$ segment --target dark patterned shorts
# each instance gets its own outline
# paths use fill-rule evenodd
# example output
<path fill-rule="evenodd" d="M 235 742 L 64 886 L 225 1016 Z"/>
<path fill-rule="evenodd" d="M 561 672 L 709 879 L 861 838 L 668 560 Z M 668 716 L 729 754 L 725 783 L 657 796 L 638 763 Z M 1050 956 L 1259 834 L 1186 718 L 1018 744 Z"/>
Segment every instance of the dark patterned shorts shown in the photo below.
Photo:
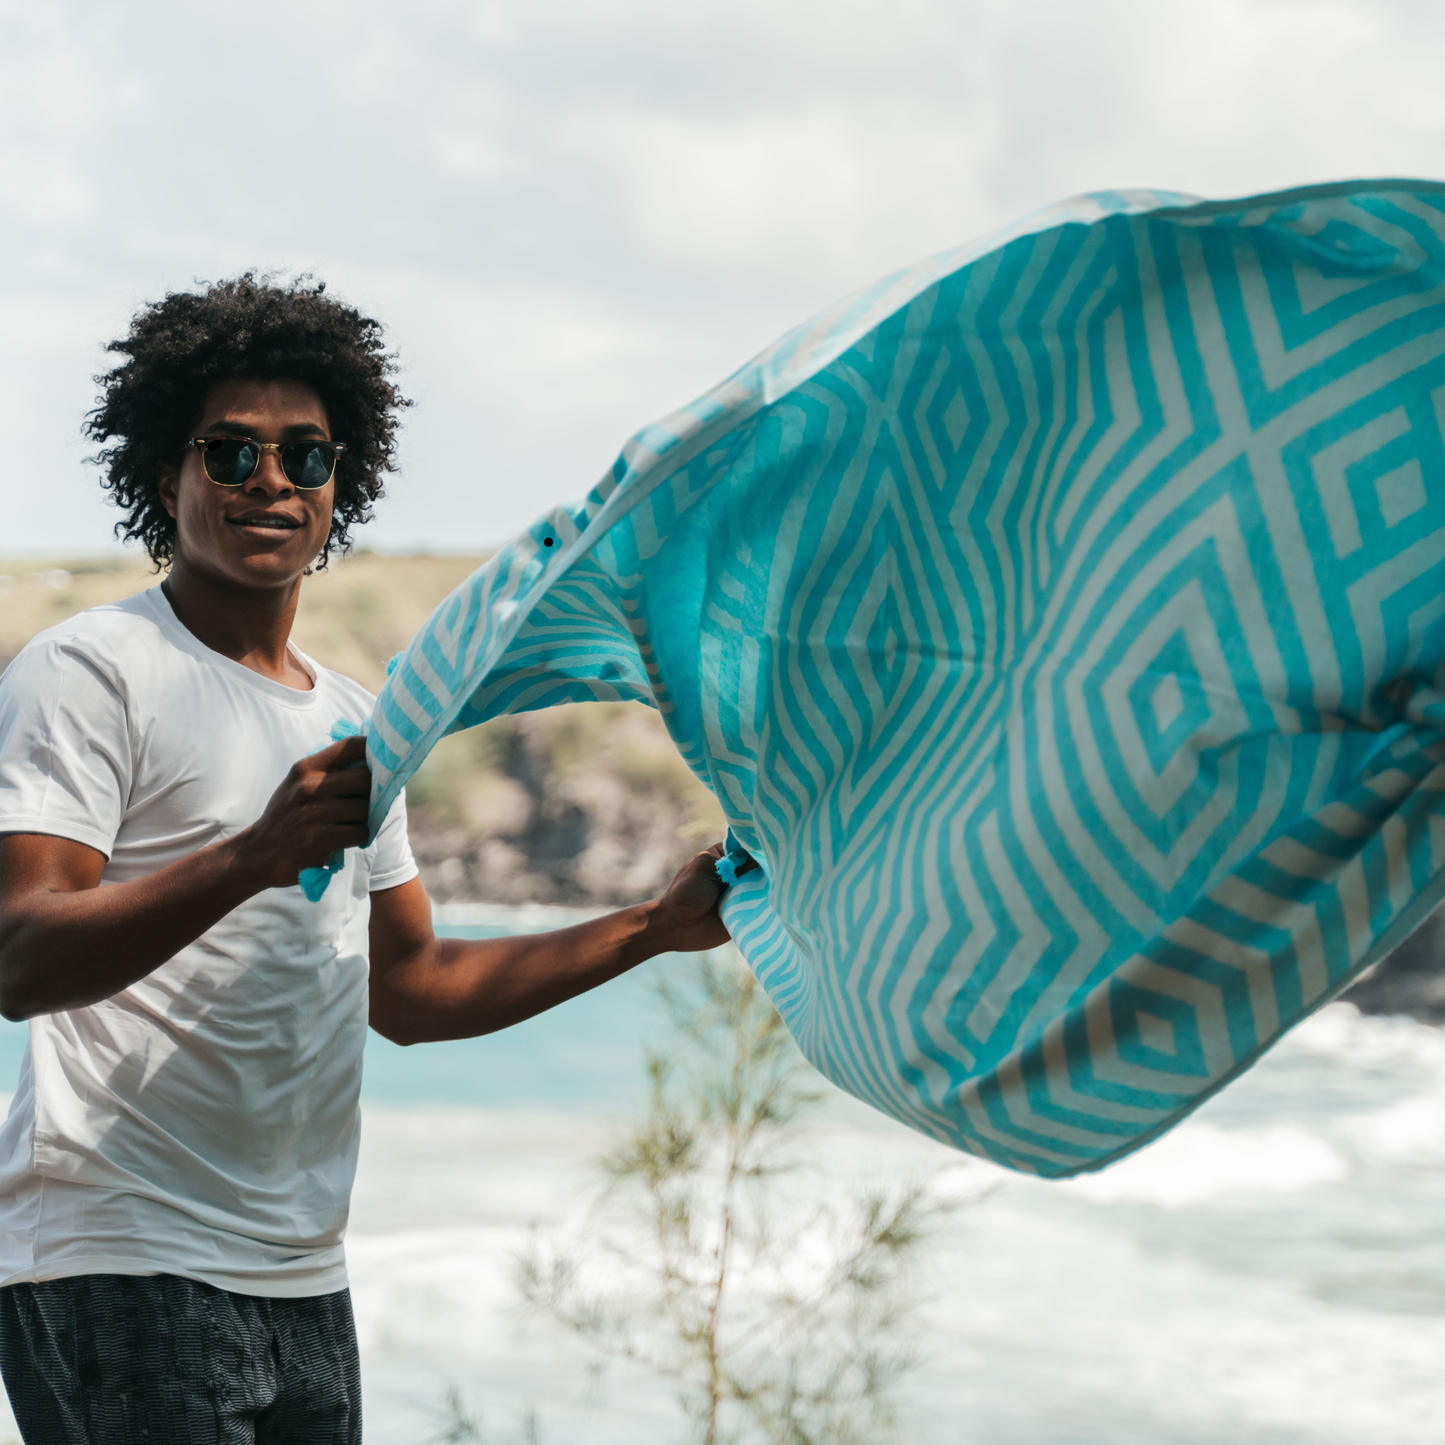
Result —
<path fill-rule="evenodd" d="M 252 1297 L 172 1276 L 89 1275 L 0 1288 L 0 1369 L 25 1445 L 304 1445 L 360 1445 L 361 1403 L 359 1363 L 349 1292 L 297 1299 Z"/>

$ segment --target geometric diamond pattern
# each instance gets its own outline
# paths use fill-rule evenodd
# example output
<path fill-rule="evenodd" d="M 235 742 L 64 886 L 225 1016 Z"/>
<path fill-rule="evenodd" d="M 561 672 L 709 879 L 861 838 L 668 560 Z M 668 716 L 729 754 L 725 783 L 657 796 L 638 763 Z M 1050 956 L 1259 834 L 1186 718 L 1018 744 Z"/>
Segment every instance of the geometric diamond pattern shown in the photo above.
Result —
<path fill-rule="evenodd" d="M 1155 773 L 1161 774 L 1184 743 L 1194 736 L 1211 714 L 1185 634 L 1181 630 L 1174 633 L 1148 666 L 1130 686 L 1128 693 L 1140 735 Z"/>
<path fill-rule="evenodd" d="M 1220 203 L 1149 191 L 1085 196 L 883 279 L 792 332 L 699 401 L 637 434 L 584 502 L 552 511 L 452 593 L 412 641 L 381 694 L 369 730 L 376 820 L 441 735 L 497 716 L 583 698 L 634 699 L 658 708 L 686 762 L 717 796 L 736 839 L 761 865 L 727 890 L 723 918 L 810 1060 L 841 1086 L 917 1129 L 1010 1167 L 1054 1178 L 1104 1166 L 1163 1133 L 1418 924 L 1445 892 L 1445 187 L 1425 181 L 1348 182 Z"/>

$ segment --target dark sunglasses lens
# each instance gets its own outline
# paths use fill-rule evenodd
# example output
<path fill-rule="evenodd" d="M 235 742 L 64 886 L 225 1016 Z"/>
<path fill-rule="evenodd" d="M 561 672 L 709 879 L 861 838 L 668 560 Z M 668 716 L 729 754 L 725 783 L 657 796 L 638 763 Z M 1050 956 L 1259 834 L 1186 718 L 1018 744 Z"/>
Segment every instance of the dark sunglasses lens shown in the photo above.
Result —
<path fill-rule="evenodd" d="M 331 478 L 335 463 L 335 453 L 329 445 L 314 443 L 292 443 L 283 446 L 280 453 L 283 470 L 290 481 L 299 488 L 312 489 L 324 486 Z"/>
<path fill-rule="evenodd" d="M 259 456 L 258 448 L 246 441 L 235 439 L 216 439 L 207 442 L 202 452 L 205 469 L 211 481 L 224 485 L 241 485 L 255 472 Z"/>

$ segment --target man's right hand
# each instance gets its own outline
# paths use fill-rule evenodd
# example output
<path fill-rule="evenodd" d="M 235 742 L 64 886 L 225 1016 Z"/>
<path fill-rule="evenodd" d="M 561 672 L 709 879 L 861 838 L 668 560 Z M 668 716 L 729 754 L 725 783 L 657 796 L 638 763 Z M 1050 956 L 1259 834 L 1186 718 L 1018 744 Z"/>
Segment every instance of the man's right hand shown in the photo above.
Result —
<path fill-rule="evenodd" d="M 370 793 L 370 773 L 365 764 L 366 740 L 352 736 L 296 762 L 274 792 L 260 818 L 234 839 L 237 865 L 262 888 L 293 886 L 303 869 L 322 866 L 338 850 L 365 844 Z"/>
<path fill-rule="evenodd" d="M 0 835 L 0 1013 L 11 1020 L 82 1006 L 113 996 L 172 957 L 240 904 L 267 888 L 294 886 L 302 869 L 324 864 L 335 850 L 364 844 L 370 787 L 363 738 L 346 739 L 294 764 L 253 825 L 141 878 L 100 887 L 107 855 L 85 844 L 55 836 L 17 833 Z"/>

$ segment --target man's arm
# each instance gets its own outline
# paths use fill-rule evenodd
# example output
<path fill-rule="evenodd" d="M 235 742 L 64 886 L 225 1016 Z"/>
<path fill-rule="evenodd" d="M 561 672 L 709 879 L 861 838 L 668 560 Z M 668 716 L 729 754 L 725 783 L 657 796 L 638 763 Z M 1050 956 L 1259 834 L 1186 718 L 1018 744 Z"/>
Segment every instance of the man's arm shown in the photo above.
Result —
<path fill-rule="evenodd" d="M 432 930 L 430 901 L 419 879 L 372 894 L 370 1025 L 393 1042 L 405 1044 L 470 1037 L 505 1028 L 590 989 L 665 951 L 702 951 L 725 943 L 729 936 L 716 911 L 722 888 L 714 866 L 723 849 L 718 844 L 688 862 L 659 899 L 554 932 L 484 940 L 437 939 Z"/>
<path fill-rule="evenodd" d="M 294 764 L 256 823 L 233 837 L 203 849 L 141 879 L 99 888 L 106 859 L 100 851 L 69 839 L 37 834 L 0 834 L 0 1014 L 11 1020 L 88 1005 L 115 994 L 154 970 L 247 899 L 268 888 L 294 885 L 301 869 L 322 864 L 336 850 L 365 842 L 369 772 L 352 764 L 364 758 L 365 740 L 353 737 Z"/>

